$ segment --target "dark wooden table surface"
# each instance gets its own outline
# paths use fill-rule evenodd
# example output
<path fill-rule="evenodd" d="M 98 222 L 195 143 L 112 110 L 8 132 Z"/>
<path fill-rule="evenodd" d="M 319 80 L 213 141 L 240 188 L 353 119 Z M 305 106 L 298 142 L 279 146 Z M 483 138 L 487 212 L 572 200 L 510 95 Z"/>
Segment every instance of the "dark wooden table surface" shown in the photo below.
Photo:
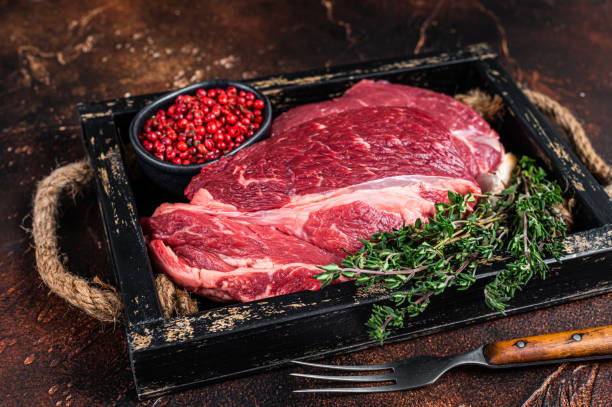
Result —
<path fill-rule="evenodd" d="M 0 399 L 1 406 L 50 405 L 60 406 L 137 405 L 122 326 L 104 326 L 50 294 L 37 275 L 27 230 L 35 183 L 59 165 L 84 157 L 76 111 L 77 102 L 106 99 L 169 90 L 209 77 L 245 78 L 458 47 L 475 42 L 489 41 L 500 53 L 502 62 L 517 80 L 558 99 L 581 118 L 597 150 L 612 163 L 612 114 L 612 3 L 607 1 L 417 1 L 248 1 L 220 2 L 174 1 L 168 5 L 147 1 L 0 1 L 0 184 L 3 196 L 0 202 Z M 392 394 L 342 397 L 294 395 L 290 391 L 303 383 L 288 376 L 289 368 L 279 369 L 144 402 L 146 406 L 207 405 L 310 406 L 314 405 L 517 406 L 530 399 L 527 405 L 609 406 L 612 390 L 612 361 L 496 371 L 468 368 L 450 372 L 436 384 L 419 390 Z M 470 349 L 487 341 L 612 323 L 612 296 L 608 295 L 352 354 L 328 360 L 345 363 L 378 363 L 421 353 L 445 355 Z M 99 276 L 109 282 L 110 275 L 95 194 L 92 190 L 75 200 L 65 199 L 60 240 L 70 269 L 84 276 Z"/>

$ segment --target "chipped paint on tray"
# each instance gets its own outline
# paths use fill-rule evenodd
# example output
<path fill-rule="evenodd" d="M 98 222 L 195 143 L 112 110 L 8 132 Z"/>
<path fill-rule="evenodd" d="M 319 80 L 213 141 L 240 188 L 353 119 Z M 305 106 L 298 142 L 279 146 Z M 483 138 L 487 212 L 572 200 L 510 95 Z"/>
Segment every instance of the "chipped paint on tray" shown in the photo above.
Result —
<path fill-rule="evenodd" d="M 194 334 L 194 330 L 192 324 L 192 320 L 188 317 L 183 317 L 172 320 L 173 323 L 165 327 L 165 331 L 164 336 L 166 342 L 170 342 L 183 341 L 188 340 L 193 338 Z"/>
<path fill-rule="evenodd" d="M 133 331 L 129 332 L 129 337 L 131 340 L 130 342 L 134 350 L 140 350 L 148 348 L 152 342 L 153 336 L 151 332 L 148 328 L 145 328 L 142 334 Z"/>
<path fill-rule="evenodd" d="M 596 234 L 588 234 L 580 233 L 572 235 L 566 237 L 564 242 L 565 248 L 565 252 L 568 254 L 575 254 L 583 252 L 587 252 L 599 249 L 612 247 L 612 227 L 608 227 L 600 233 Z"/>
<path fill-rule="evenodd" d="M 113 113 L 111 109 L 103 112 L 95 112 L 87 113 L 83 114 L 80 116 L 82 121 L 85 122 L 92 119 L 99 118 L 108 117 Z"/>

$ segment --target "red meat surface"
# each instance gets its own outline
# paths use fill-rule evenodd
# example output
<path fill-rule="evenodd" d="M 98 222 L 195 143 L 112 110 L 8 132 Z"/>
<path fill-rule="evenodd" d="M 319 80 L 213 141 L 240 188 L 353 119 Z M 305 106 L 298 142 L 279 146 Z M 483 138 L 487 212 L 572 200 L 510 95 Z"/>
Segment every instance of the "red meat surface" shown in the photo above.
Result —
<path fill-rule="evenodd" d="M 193 292 L 220 301 L 247 301 L 309 289 L 318 289 L 319 283 L 310 276 L 321 271 L 314 266 L 342 260 L 340 256 L 328 252 L 300 239 L 286 235 L 270 227 L 254 225 L 244 221 L 201 213 L 194 216 L 192 212 L 177 207 L 173 211 L 141 220 L 143 230 L 149 241 L 150 251 L 155 264 L 170 275 L 175 282 Z"/>
<path fill-rule="evenodd" d="M 343 250 L 356 251 L 361 245 L 361 240 L 380 230 L 390 230 L 434 215 L 434 203 L 447 201 L 447 191 L 480 193 L 476 179 L 480 174 L 495 170 L 501 161 L 503 150 L 496 133 L 470 108 L 444 95 L 420 89 L 378 82 L 362 81 L 337 100 L 299 107 L 280 116 L 273 124 L 273 137 L 204 167 L 185 190 L 190 204 L 162 204 L 151 217 L 142 221 L 152 255 L 157 265 L 179 284 L 196 293 L 218 300 L 248 301 L 308 289 L 318 289 L 319 283 L 310 276 L 321 272 L 316 266 L 341 261 Z"/>
<path fill-rule="evenodd" d="M 495 131 L 471 108 L 459 101 L 449 96 L 425 89 L 398 84 L 393 84 L 383 81 L 362 80 L 354 86 L 346 91 L 342 97 L 329 101 L 299 106 L 281 115 L 275 120 L 272 132 L 273 136 L 283 134 L 289 129 L 311 120 L 320 118 L 332 114 L 365 107 L 395 106 L 414 107 L 423 110 L 443 122 L 450 131 L 452 136 L 464 141 L 468 147 L 476 156 L 480 172 L 492 172 L 499 164 L 502 158 L 504 150 Z"/>

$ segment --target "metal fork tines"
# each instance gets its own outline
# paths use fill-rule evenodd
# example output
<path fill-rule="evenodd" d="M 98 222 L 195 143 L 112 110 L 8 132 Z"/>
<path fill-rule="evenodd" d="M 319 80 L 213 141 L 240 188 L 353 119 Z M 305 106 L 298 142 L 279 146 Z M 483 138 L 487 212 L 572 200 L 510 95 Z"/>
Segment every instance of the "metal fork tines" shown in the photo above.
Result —
<path fill-rule="evenodd" d="M 298 361 L 292 361 L 292 363 L 312 368 L 329 369 L 348 372 L 384 371 L 386 370 L 391 372 L 368 375 L 325 375 L 301 373 L 291 373 L 292 376 L 321 380 L 352 383 L 370 383 L 393 382 L 393 384 L 358 387 L 342 387 L 294 390 L 297 392 L 307 393 L 316 392 L 343 393 L 358 393 L 385 392 L 410 389 L 424 386 L 434 382 L 447 371 L 452 368 L 461 365 L 468 364 L 490 366 L 483 356 L 482 347 L 473 351 L 463 354 L 446 357 L 424 356 L 418 356 L 410 359 L 384 364 L 356 366 L 349 366 L 329 365 Z"/>
<path fill-rule="evenodd" d="M 336 376 L 330 375 L 322 375 L 298 373 L 289 373 L 293 376 L 313 379 L 355 383 L 369 383 L 395 381 L 396 377 L 392 364 L 367 365 L 361 366 L 349 366 L 329 365 L 298 361 L 291 362 L 303 366 L 351 372 L 378 371 L 387 370 L 391 370 L 391 373 L 359 376 L 351 375 L 340 375 Z M 347 387 L 312 389 L 305 389 L 295 390 L 296 393 L 329 392 L 338 393 L 373 392 L 383 392 L 399 390 L 397 383 L 393 385 L 363 387 L 351 388 Z"/>

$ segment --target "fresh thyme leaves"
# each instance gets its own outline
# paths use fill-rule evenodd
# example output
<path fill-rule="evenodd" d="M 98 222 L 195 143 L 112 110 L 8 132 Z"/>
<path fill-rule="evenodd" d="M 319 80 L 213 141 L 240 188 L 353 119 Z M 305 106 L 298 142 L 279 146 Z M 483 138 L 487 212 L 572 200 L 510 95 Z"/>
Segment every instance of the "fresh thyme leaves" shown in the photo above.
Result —
<path fill-rule="evenodd" d="M 547 180 L 545 172 L 529 157 L 522 157 L 514 170 L 510 186 L 498 195 L 485 194 L 477 198 L 471 194 L 464 195 L 448 192 L 449 203 L 436 204 L 436 215 L 426 223 L 419 221 L 392 232 L 380 232 L 371 236 L 356 253 L 349 253 L 340 266 L 336 264 L 321 266 L 323 272 L 315 276 L 323 287 L 341 276 L 354 279 L 356 284 L 368 288 L 377 282 L 383 282 L 391 292 L 391 306 L 375 305 L 367 324 L 372 339 L 383 341 L 390 333 L 390 328 L 403 326 L 405 317 L 413 317 L 424 311 L 432 298 L 451 286 L 464 291 L 474 283 L 476 270 L 480 261 L 491 258 L 495 253 L 506 252 L 514 259 L 485 287 L 485 302 L 493 309 L 503 313 L 507 302 L 537 273 L 544 279 L 548 266 L 543 260 L 550 255 L 558 259 L 563 248 L 560 237 L 565 234 L 566 228 L 557 206 L 562 203 L 560 188 L 556 183 Z"/>
<path fill-rule="evenodd" d="M 545 179 L 546 175 L 543 169 L 535 166 L 534 162 L 524 156 L 520 161 L 518 170 L 515 174 L 514 181 L 511 186 L 502 192 L 501 197 L 502 201 L 512 202 L 512 216 L 510 225 L 511 233 L 506 248 L 507 252 L 515 260 L 505 265 L 506 269 L 497 274 L 493 282 L 489 283 L 485 289 L 485 298 L 488 305 L 492 308 L 503 313 L 505 309 L 506 302 L 513 298 L 516 290 L 527 284 L 534 274 L 539 274 L 541 278 L 545 278 L 548 267 L 544 260 L 548 256 L 552 256 L 560 262 L 559 256 L 563 249 L 561 237 L 566 234 L 566 226 L 558 206 L 562 203 L 561 191 L 558 185 Z"/>

